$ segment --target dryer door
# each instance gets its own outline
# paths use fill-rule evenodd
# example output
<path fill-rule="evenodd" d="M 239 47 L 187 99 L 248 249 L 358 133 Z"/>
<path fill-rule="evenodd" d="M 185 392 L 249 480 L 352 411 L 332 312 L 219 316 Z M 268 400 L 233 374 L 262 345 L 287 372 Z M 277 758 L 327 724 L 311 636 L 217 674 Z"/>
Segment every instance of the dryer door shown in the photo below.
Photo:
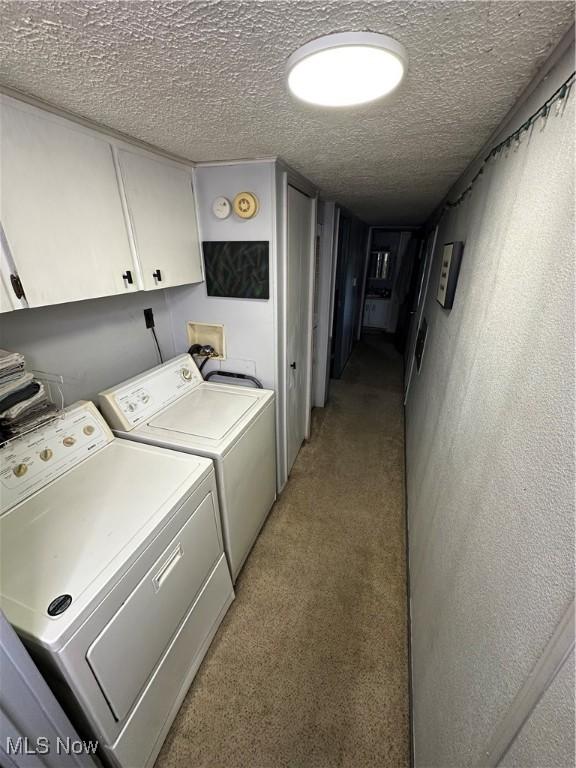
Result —
<path fill-rule="evenodd" d="M 218 509 L 211 491 L 196 509 L 177 535 L 161 554 L 147 574 L 87 651 L 87 659 L 116 718 L 121 721 L 133 706 L 139 693 L 153 672 L 163 653 L 222 552 L 217 520 Z"/>

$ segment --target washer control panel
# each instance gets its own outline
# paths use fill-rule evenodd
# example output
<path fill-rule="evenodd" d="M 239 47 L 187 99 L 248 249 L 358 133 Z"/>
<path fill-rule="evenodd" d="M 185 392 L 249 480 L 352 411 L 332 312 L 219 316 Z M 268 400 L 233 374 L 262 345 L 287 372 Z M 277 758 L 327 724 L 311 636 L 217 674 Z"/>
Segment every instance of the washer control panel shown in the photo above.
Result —
<path fill-rule="evenodd" d="M 184 354 L 177 357 L 143 374 L 99 394 L 99 403 L 108 422 L 113 429 L 129 431 L 139 424 L 149 419 L 159 411 L 199 385 L 204 380 L 190 355 Z"/>
<path fill-rule="evenodd" d="M 0 448 L 0 509 L 3 513 L 67 471 L 113 440 L 113 436 L 105 422 L 92 403 L 80 403 L 69 407 L 47 424 L 19 438 L 14 439 Z"/>

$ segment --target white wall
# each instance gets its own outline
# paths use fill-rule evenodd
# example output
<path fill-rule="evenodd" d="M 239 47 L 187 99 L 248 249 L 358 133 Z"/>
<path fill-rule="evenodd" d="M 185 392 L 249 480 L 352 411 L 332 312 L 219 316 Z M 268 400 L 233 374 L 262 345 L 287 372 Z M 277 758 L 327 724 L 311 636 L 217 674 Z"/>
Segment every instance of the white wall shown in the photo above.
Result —
<path fill-rule="evenodd" d="M 98 392 L 158 364 L 159 360 L 151 332 L 145 326 L 143 308 L 153 308 L 159 343 L 165 359 L 175 355 L 166 295 L 177 289 L 167 289 L 70 303 L 34 309 L 25 309 L 3 314 L 0 323 L 0 347 L 23 353 L 30 368 L 64 376 L 64 401 L 69 404 L 79 399 L 94 399 Z"/>
<path fill-rule="evenodd" d="M 407 404 L 407 495 L 410 550 L 415 766 L 444 768 L 483 765 L 481 755 L 550 638 L 574 593 L 574 102 L 574 91 L 559 115 L 554 108 L 546 124 L 540 122 L 520 144 L 490 164 L 466 201 L 441 220 L 425 312 L 429 327 L 421 373 L 414 376 Z M 574 765 L 573 667 L 564 667 L 504 758 L 507 767 Z M 443 243 L 466 241 L 454 308 L 447 312 L 435 301 Z M 534 91 L 513 120 L 514 129 L 549 96 L 574 69 L 573 47 Z M 453 199 L 468 183 L 469 175 L 450 193 Z"/>
<path fill-rule="evenodd" d="M 274 288 L 276 279 L 275 238 L 275 161 L 265 162 L 200 166 L 195 169 L 195 188 L 201 240 L 220 241 L 266 240 L 270 242 L 270 300 L 258 300 L 212 297 L 207 296 L 206 283 L 175 288 L 170 296 L 170 310 L 177 353 L 188 349 L 187 321 L 224 324 L 225 328 L 227 360 L 208 362 L 205 370 L 219 368 L 251 374 L 260 379 L 265 387 L 276 389 L 275 311 Z M 254 219 L 242 220 L 233 215 L 224 220 L 217 220 L 211 212 L 212 200 L 222 195 L 231 200 L 237 193 L 245 190 L 254 192 L 260 201 L 260 211 Z"/>
<path fill-rule="evenodd" d="M 169 309 L 177 353 L 188 350 L 187 321 L 224 324 L 226 347 L 226 361 L 208 361 L 204 371 L 218 369 L 249 374 L 258 378 L 265 388 L 276 390 L 278 488 L 282 488 L 286 481 L 284 467 L 284 439 L 281 415 L 283 406 L 283 370 L 280 365 L 282 352 L 278 345 L 279 306 L 277 302 L 278 266 L 278 247 L 282 234 L 279 208 L 286 204 L 280 197 L 282 177 L 274 160 L 265 161 L 199 165 L 195 170 L 195 195 L 198 211 L 200 238 L 204 241 L 222 241 L 267 240 L 270 244 L 270 300 L 258 300 L 212 297 L 207 295 L 206 283 L 174 289 L 170 296 Z M 213 200 L 220 195 L 231 200 L 240 191 L 251 191 L 258 197 L 260 206 L 258 216 L 249 220 L 242 220 L 233 215 L 224 220 L 215 219 L 211 209 Z"/>
<path fill-rule="evenodd" d="M 222 241 L 267 240 L 270 244 L 270 300 L 254 300 L 213 297 L 208 296 L 205 283 L 173 289 L 170 294 L 169 306 L 176 351 L 181 352 L 188 348 L 187 321 L 223 324 L 225 329 L 227 359 L 223 361 L 210 361 L 204 370 L 219 369 L 247 373 L 256 377 L 267 387 L 277 392 L 277 430 L 278 488 L 282 488 L 286 482 L 283 421 L 285 368 L 285 345 L 281 329 L 283 314 L 286 203 L 286 183 L 291 183 L 312 197 L 315 193 L 314 188 L 280 161 L 271 159 L 256 161 L 241 161 L 199 165 L 195 170 L 195 193 L 198 209 L 200 236 L 203 241 Z M 255 192 L 260 204 L 259 213 L 254 219 L 243 221 L 232 215 L 224 220 L 215 219 L 211 209 L 213 200 L 220 195 L 230 199 L 243 190 Z"/>

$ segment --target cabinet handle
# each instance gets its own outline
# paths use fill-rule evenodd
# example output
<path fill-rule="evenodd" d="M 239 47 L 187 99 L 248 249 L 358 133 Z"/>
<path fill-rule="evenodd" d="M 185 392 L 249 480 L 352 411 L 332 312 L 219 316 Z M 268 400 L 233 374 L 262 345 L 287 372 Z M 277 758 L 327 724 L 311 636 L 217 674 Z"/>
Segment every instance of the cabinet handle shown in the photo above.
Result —
<path fill-rule="evenodd" d="M 19 276 L 15 274 L 10 274 L 10 280 L 12 287 L 17 299 L 25 298 L 25 293 Z"/>
<path fill-rule="evenodd" d="M 161 282 L 162 280 L 162 278 L 160 269 L 157 269 L 152 275 L 157 282 Z"/>
<path fill-rule="evenodd" d="M 126 271 L 122 276 L 125 281 L 129 284 L 133 284 L 133 279 L 132 274 L 130 270 L 126 270 Z"/>
<path fill-rule="evenodd" d="M 295 361 L 290 364 L 290 368 L 293 368 L 291 369 L 296 370 L 296 363 Z"/>

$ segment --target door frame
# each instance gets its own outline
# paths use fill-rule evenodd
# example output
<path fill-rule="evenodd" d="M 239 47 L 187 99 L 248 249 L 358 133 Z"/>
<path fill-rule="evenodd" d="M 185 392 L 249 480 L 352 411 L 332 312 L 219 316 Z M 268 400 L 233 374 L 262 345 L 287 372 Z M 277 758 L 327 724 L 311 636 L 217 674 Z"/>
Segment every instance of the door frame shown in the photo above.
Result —
<path fill-rule="evenodd" d="M 339 379 L 345 363 L 336 371 L 336 363 L 340 364 L 341 358 L 344 316 L 346 293 L 346 275 L 347 261 L 343 258 L 342 249 L 350 243 L 352 225 L 350 217 L 341 215 L 338 218 L 337 249 L 334 292 L 332 351 L 330 370 L 330 376 Z M 349 227 L 345 233 L 345 226 Z"/>
<path fill-rule="evenodd" d="M 375 227 L 370 226 L 367 232 L 364 265 L 362 276 L 362 280 L 359 319 L 356 336 L 356 340 L 359 341 L 362 336 L 364 315 L 367 290 L 367 277 L 368 273 L 373 234 Z"/>
<path fill-rule="evenodd" d="M 434 258 L 439 227 L 437 225 L 433 231 L 431 230 L 425 241 L 424 261 L 422 273 L 416 301 L 416 306 L 409 331 L 409 336 L 407 348 L 407 374 L 405 382 L 404 399 L 404 406 L 406 406 L 408 398 L 415 365 L 415 359 L 414 355 L 417 337 L 423 315 L 428 293 L 431 270 Z"/>
<path fill-rule="evenodd" d="M 308 328 L 306 358 L 306 416 L 304 436 L 306 441 L 310 438 L 311 426 L 312 394 L 313 337 L 315 283 L 317 218 L 318 195 L 310 198 L 310 230 L 308 239 L 309 245 L 309 270 L 308 278 L 309 290 L 307 314 Z"/>
<path fill-rule="evenodd" d="M 316 349 L 316 358 L 313 362 L 313 407 L 324 407 L 328 399 L 331 343 L 336 264 L 336 248 L 339 211 L 334 201 L 319 200 L 318 207 L 321 212 L 319 224 L 319 285 L 317 291 L 315 286 L 315 291 L 317 298 L 317 304 L 314 308 L 317 320 Z"/>

